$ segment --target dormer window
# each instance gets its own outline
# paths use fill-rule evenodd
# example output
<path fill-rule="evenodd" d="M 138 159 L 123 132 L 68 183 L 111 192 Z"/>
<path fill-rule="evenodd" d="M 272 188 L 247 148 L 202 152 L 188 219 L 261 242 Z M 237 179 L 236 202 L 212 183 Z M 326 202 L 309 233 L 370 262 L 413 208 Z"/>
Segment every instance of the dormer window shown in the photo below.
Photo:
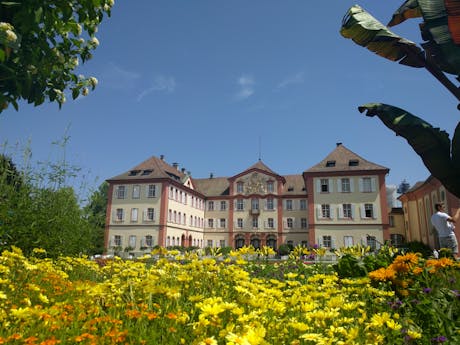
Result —
<path fill-rule="evenodd" d="M 290 192 L 294 191 L 294 187 L 293 186 L 289 186 L 288 189 L 289 193 Z"/>
<path fill-rule="evenodd" d="M 243 184 L 244 186 L 243 182 L 237 182 L 236 187 L 237 194 L 238 193 L 243 193 Z"/>
<path fill-rule="evenodd" d="M 128 176 L 135 176 L 141 171 L 139 170 L 132 170 L 130 171 Z"/>
<path fill-rule="evenodd" d="M 142 175 L 147 175 L 151 174 L 153 170 L 151 169 L 147 169 L 142 171 Z"/>
<path fill-rule="evenodd" d="M 326 167 L 335 167 L 336 163 L 336 162 L 335 160 L 331 160 L 326 162 Z"/>
<path fill-rule="evenodd" d="M 359 161 L 355 159 L 351 159 L 353 160 L 349 160 L 349 166 L 357 166 L 359 165 Z"/>

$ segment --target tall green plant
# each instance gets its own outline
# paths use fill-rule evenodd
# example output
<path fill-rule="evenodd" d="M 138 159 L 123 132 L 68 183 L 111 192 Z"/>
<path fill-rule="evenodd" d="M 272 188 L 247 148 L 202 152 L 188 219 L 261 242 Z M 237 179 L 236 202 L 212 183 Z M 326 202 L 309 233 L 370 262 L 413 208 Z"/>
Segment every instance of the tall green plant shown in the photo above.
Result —
<path fill-rule="evenodd" d="M 351 7 L 348 11 L 343 20 L 340 32 L 345 38 L 351 39 L 356 43 L 385 58 L 407 66 L 418 68 L 424 68 L 429 72 L 460 101 L 460 88 L 449 79 L 446 74 L 450 74 L 460 78 L 460 28 L 458 24 L 460 9 L 459 1 L 450 0 L 407 0 L 394 14 L 390 22 L 385 26 L 358 5 Z M 453 194 L 460 198 L 460 126 L 458 125 L 451 140 L 446 132 L 434 127 L 422 119 L 400 108 L 390 105 L 378 103 L 369 103 L 359 107 L 359 112 L 366 112 L 366 116 L 377 116 L 384 124 L 398 135 L 404 137 L 415 151 L 422 159 L 428 170 Z M 423 17 L 423 23 L 419 26 L 423 42 L 420 47 L 414 43 L 390 31 L 388 27 L 396 25 L 410 18 Z"/>
<path fill-rule="evenodd" d="M 7 249 L 13 246 L 21 248 L 25 254 L 31 254 L 34 248 L 41 248 L 46 250 L 48 256 L 56 257 L 62 254 L 70 255 L 91 254 L 95 252 L 96 239 L 98 235 L 97 227 L 89 221 L 83 212 L 78 195 L 70 184 L 71 178 L 77 174 L 74 167 L 66 163 L 64 159 L 53 162 L 32 163 L 26 160 L 23 168 L 16 168 L 15 176 L 19 176 L 16 180 L 20 179 L 21 183 L 11 183 L 11 174 L 4 171 L 14 172 L 12 159 L 7 157 L 3 160 L 8 163 L 9 169 L 2 169 L 3 173 L 0 173 L 0 250 Z M 30 151 L 25 150 L 26 156 L 30 156 Z"/>

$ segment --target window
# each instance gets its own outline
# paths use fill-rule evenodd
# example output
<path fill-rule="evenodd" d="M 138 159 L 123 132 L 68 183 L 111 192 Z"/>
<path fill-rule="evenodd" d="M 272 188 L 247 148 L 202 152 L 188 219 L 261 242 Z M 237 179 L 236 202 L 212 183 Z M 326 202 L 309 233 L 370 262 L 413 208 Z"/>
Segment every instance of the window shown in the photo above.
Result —
<path fill-rule="evenodd" d="M 359 160 L 353 159 L 351 160 L 349 160 L 349 166 L 358 166 L 359 164 Z"/>
<path fill-rule="evenodd" d="M 140 197 L 140 186 L 138 185 L 134 185 L 133 187 L 132 198 L 135 199 L 139 199 Z"/>
<path fill-rule="evenodd" d="M 119 221 L 120 222 L 124 220 L 124 210 L 121 208 L 117 208 L 116 211 L 116 221 Z"/>
<path fill-rule="evenodd" d="M 335 167 L 336 163 L 336 161 L 334 160 L 330 160 L 332 161 L 327 161 L 326 163 L 326 167 Z"/>
<path fill-rule="evenodd" d="M 274 229 L 274 219 L 272 218 L 268 218 L 267 222 L 268 226 L 268 228 L 272 229 L 273 227 Z"/>
<path fill-rule="evenodd" d="M 294 191 L 294 187 L 293 186 L 289 186 L 288 188 L 288 192 L 290 192 Z"/>
<path fill-rule="evenodd" d="M 343 218 L 353 218 L 352 213 L 352 208 L 351 204 L 344 204 L 342 205 L 343 211 Z"/>
<path fill-rule="evenodd" d="M 114 238 L 113 244 L 114 246 L 118 246 L 118 247 L 122 246 L 122 239 L 120 235 L 115 235 Z"/>
<path fill-rule="evenodd" d="M 307 208 L 307 200 L 302 199 L 301 201 L 300 199 L 300 209 L 302 210 L 306 210 Z"/>
<path fill-rule="evenodd" d="M 272 181 L 268 181 L 267 184 L 267 192 L 269 193 L 273 193 L 274 191 L 274 182 Z"/>
<path fill-rule="evenodd" d="M 390 237 L 391 245 L 396 246 L 402 246 L 400 245 L 404 244 L 404 239 L 403 235 L 399 234 L 391 234 Z"/>
<path fill-rule="evenodd" d="M 374 216 L 373 208 L 373 204 L 364 204 L 364 214 L 365 218 L 373 218 Z"/>
<path fill-rule="evenodd" d="M 226 201 L 221 201 L 220 204 L 220 210 L 225 211 L 227 209 L 227 205 Z"/>
<path fill-rule="evenodd" d="M 236 187 L 237 193 L 243 193 L 243 182 L 237 182 L 237 183 Z"/>
<path fill-rule="evenodd" d="M 291 200 L 286 200 L 286 210 L 293 210 L 293 201 Z"/>
<path fill-rule="evenodd" d="M 377 240 L 376 242 L 376 237 L 374 236 L 369 236 L 369 234 L 366 238 L 367 244 L 367 246 L 370 246 L 371 250 L 375 250 L 376 248 Z"/>
<path fill-rule="evenodd" d="M 237 221 L 237 227 L 239 228 L 243 228 L 243 220 L 242 218 L 238 218 Z"/>
<path fill-rule="evenodd" d="M 137 222 L 138 220 L 138 209 L 136 208 L 132 208 L 131 211 L 131 222 Z"/>
<path fill-rule="evenodd" d="M 302 229 L 306 229 L 307 227 L 307 218 L 301 218 L 301 227 Z"/>
<path fill-rule="evenodd" d="M 324 193 L 330 192 L 329 191 L 329 180 L 327 179 L 321 179 L 320 182 L 321 189 L 319 190 Z"/>
<path fill-rule="evenodd" d="M 391 214 L 389 217 L 389 226 L 391 227 L 395 227 L 394 218 L 393 214 L 392 216 Z"/>
<path fill-rule="evenodd" d="M 238 199 L 237 202 L 237 211 L 241 211 L 244 210 L 244 200 L 242 199 Z"/>
<path fill-rule="evenodd" d="M 214 228 L 214 219 L 208 219 L 208 228 Z"/>
<path fill-rule="evenodd" d="M 267 210 L 274 210 L 274 199 L 272 198 L 267 198 Z"/>
<path fill-rule="evenodd" d="M 147 216 L 146 220 L 149 221 L 153 221 L 154 219 L 154 208 L 148 208 L 147 211 Z"/>
<path fill-rule="evenodd" d="M 208 201 L 208 209 L 209 211 L 213 211 L 214 209 L 214 202 L 212 201 Z"/>
<path fill-rule="evenodd" d="M 172 187 L 170 187 L 169 194 L 169 199 L 173 199 L 174 195 L 174 188 Z"/>
<path fill-rule="evenodd" d="M 331 248 L 332 246 L 332 240 L 331 236 L 327 235 L 322 237 L 322 246 L 325 247 Z"/>
<path fill-rule="evenodd" d="M 146 236 L 145 237 L 145 246 L 148 247 L 153 247 L 153 236 L 149 235 L 148 235 Z"/>
<path fill-rule="evenodd" d="M 252 220 L 252 224 L 253 228 L 258 228 L 258 217 L 253 217 Z"/>
<path fill-rule="evenodd" d="M 154 198 L 156 195 L 156 186 L 152 184 L 150 185 L 148 185 L 148 192 L 147 197 L 150 198 Z"/>
<path fill-rule="evenodd" d="M 220 228 L 226 228 L 226 220 L 225 218 L 221 218 L 220 221 L 220 225 L 219 223 Z"/>
<path fill-rule="evenodd" d="M 362 187 L 361 191 L 364 192 L 373 192 L 374 190 L 372 180 L 370 177 L 365 177 L 361 179 L 362 183 Z"/>
<path fill-rule="evenodd" d="M 211 240 L 207 240 L 207 245 L 208 247 L 212 247 L 213 245 L 213 241 Z"/>
<path fill-rule="evenodd" d="M 136 246 L 136 236 L 134 235 L 130 235 L 129 238 L 129 248 L 130 246 L 133 250 Z"/>
<path fill-rule="evenodd" d="M 341 181 L 341 192 L 346 193 L 352 192 L 351 191 L 350 184 L 350 179 L 348 178 L 342 178 Z"/>
<path fill-rule="evenodd" d="M 118 186 L 116 195 L 117 197 L 117 199 L 123 199 L 125 198 L 126 188 L 125 186 Z"/>
<path fill-rule="evenodd" d="M 287 218 L 286 224 L 287 226 L 287 228 L 293 228 L 293 219 L 291 218 Z"/>
<path fill-rule="evenodd" d="M 321 214 L 322 218 L 331 218 L 330 205 L 328 204 L 322 204 L 321 207 Z"/>
<path fill-rule="evenodd" d="M 259 210 L 259 200 L 255 198 L 251 200 L 251 204 L 252 210 Z"/>

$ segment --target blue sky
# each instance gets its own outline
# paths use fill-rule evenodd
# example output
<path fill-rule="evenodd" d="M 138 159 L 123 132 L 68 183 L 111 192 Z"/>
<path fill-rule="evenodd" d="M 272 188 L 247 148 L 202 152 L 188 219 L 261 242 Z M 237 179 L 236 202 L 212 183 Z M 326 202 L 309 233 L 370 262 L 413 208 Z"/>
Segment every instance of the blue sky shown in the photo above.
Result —
<path fill-rule="evenodd" d="M 169 163 L 177 162 L 196 177 L 235 175 L 255 163 L 260 155 L 264 163 L 281 175 L 299 174 L 322 160 L 340 142 L 364 158 L 390 168 L 386 184 L 399 184 L 404 178 L 412 185 L 430 174 L 404 139 L 397 137 L 376 118 L 369 118 L 358 112 L 357 106 L 370 102 L 382 102 L 400 107 L 451 133 L 457 122 L 456 100 L 426 70 L 407 67 L 384 59 L 345 39 L 339 34 L 342 18 L 351 5 L 358 3 L 385 24 L 403 1 L 356 1 L 340 0 L 311 2 L 304 0 L 195 0 L 148 0 L 126 1 L 117 0 L 110 18 L 104 20 L 97 35 L 100 42 L 93 59 L 85 63 L 78 72 L 99 79 L 97 90 L 72 102 L 71 96 L 60 111 L 56 103 L 33 107 L 22 102 L 18 113 L 12 108 L 0 114 L 0 142 L 10 148 L 16 144 L 27 146 L 29 141 L 34 160 L 46 160 L 62 153 L 51 143 L 60 139 L 67 133 L 71 138 L 66 147 L 66 159 L 82 168 L 89 186 L 96 186 L 104 180 L 126 171 L 151 156 L 163 154 Z M 417 43 L 421 42 L 416 19 L 392 29 Z"/>

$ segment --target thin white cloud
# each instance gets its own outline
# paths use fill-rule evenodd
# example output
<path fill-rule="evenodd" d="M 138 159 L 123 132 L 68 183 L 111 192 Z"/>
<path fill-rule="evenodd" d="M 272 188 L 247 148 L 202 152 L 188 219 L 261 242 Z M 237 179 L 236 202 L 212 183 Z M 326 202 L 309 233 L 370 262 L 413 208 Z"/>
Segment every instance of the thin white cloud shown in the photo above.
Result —
<path fill-rule="evenodd" d="M 159 76 L 154 79 L 152 86 L 144 90 L 138 95 L 137 100 L 138 102 L 142 100 L 144 97 L 153 92 L 160 92 L 171 93 L 175 91 L 176 85 L 175 79 L 172 77 L 170 77 Z"/>
<path fill-rule="evenodd" d="M 109 62 L 101 78 L 98 78 L 101 83 L 107 86 L 118 89 L 133 88 L 141 77 L 139 73 L 127 70 L 112 62 Z"/>
<path fill-rule="evenodd" d="M 236 99 L 241 100 L 246 99 L 254 94 L 254 86 L 255 82 L 253 78 L 251 76 L 243 75 L 238 78 L 237 83 L 239 89 L 236 95 Z"/>
<path fill-rule="evenodd" d="M 278 89 L 285 88 L 293 84 L 299 84 L 304 82 L 304 72 L 298 72 L 297 74 L 289 76 L 280 82 L 277 87 Z"/>

